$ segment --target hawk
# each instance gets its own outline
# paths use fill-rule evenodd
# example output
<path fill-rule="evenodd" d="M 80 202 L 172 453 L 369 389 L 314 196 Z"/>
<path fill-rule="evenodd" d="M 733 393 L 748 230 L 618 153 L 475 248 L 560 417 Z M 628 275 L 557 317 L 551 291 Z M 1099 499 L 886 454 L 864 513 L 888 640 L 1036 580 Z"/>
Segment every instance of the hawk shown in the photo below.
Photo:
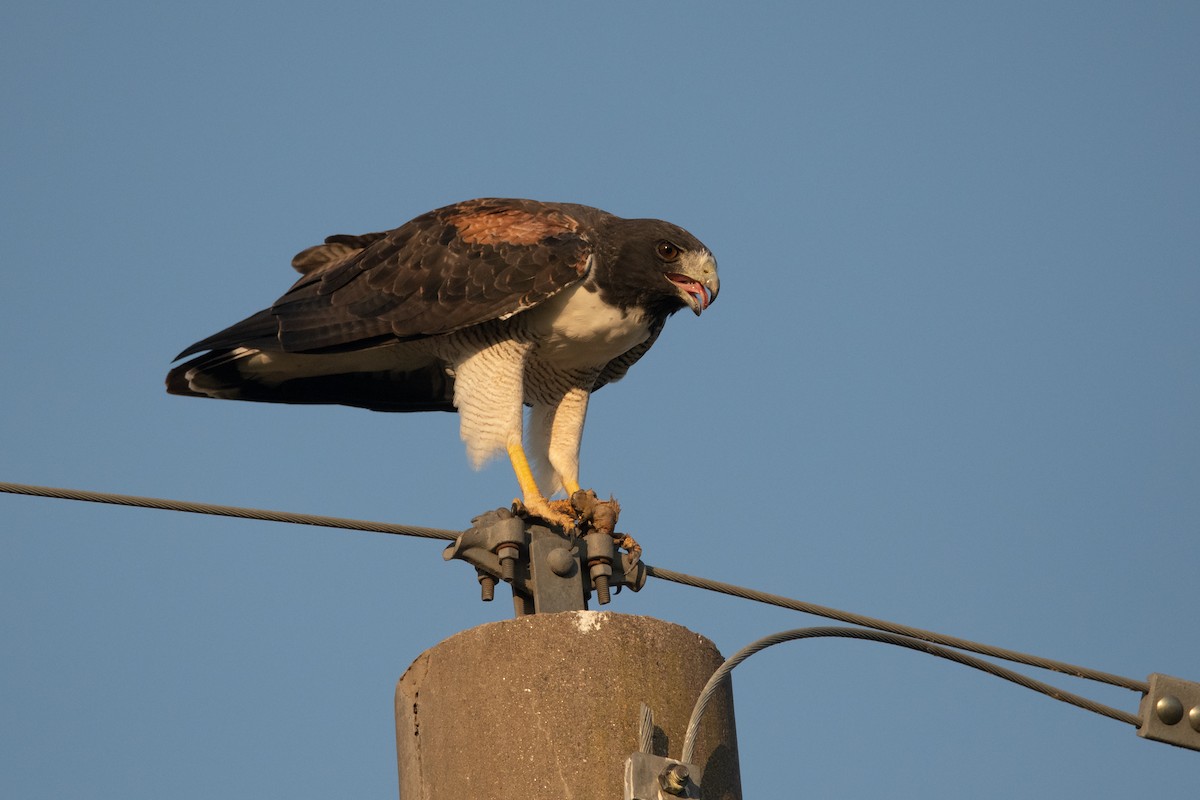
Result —
<path fill-rule="evenodd" d="M 175 360 L 196 356 L 169 371 L 166 391 L 177 395 L 298 404 L 338 404 L 390 412 L 457 411 L 469 461 L 476 468 L 501 451 L 508 454 L 529 513 L 570 528 L 574 521 L 547 501 L 558 491 L 579 492 L 579 450 L 590 393 L 622 377 L 653 345 L 669 316 L 687 307 L 699 316 L 717 296 L 719 284 L 715 259 L 709 249 L 683 228 L 657 219 L 627 219 L 584 205 L 486 197 L 432 210 L 392 230 L 360 235 L 335 235 L 297 254 L 291 263 L 302 277 L 270 307 L 186 348 Z M 525 406 L 531 406 L 527 444 L 523 435 Z"/>

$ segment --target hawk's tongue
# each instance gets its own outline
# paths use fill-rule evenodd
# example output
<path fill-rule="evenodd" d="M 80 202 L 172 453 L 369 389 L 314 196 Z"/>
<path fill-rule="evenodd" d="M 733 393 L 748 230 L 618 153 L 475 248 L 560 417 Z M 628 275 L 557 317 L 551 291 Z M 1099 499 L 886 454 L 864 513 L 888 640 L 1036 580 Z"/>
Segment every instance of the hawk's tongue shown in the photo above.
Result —
<path fill-rule="evenodd" d="M 670 280 L 689 294 L 697 298 L 701 310 L 706 309 L 711 301 L 709 294 L 705 287 L 700 283 L 687 276 L 675 273 L 670 275 Z"/>

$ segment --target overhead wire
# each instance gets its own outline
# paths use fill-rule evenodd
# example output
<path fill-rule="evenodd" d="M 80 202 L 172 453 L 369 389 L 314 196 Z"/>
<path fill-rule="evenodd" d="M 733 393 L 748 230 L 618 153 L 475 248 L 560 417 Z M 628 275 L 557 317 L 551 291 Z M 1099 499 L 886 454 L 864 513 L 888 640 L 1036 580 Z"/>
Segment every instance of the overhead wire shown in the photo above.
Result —
<path fill-rule="evenodd" d="M 1137 725 L 1137 717 L 1054 688 L 993 664 L 954 651 L 963 650 L 1120 687 L 1146 694 L 1150 686 L 1145 682 L 1085 667 L 981 643 L 709 579 L 701 578 L 646 564 L 646 574 L 651 577 L 827 618 L 873 630 L 880 633 L 849 628 L 805 629 L 838 632 L 820 634 L 873 640 L 920 650 L 966 664 L 1094 712 Z M 338 517 L 287 512 L 4 482 L 0 482 L 0 492 L 6 493 L 268 521 L 455 541 L 462 531 L 385 523 Z M 743 660 L 751 654 L 743 648 Z"/>
<path fill-rule="evenodd" d="M 831 626 L 794 629 L 764 637 L 744 647 L 724 662 L 712 675 L 701 692 L 693 709 L 686 731 L 680 761 L 691 762 L 700 723 L 708 703 L 727 678 L 733 669 L 751 656 L 771 646 L 784 642 L 810 638 L 837 637 L 872 641 L 903 647 L 956 662 L 982 671 L 1069 704 L 1138 727 L 1142 722 L 1137 716 L 1062 690 L 1006 668 L 952 649 L 921 640 L 885 632 L 855 628 Z"/>
<path fill-rule="evenodd" d="M 1112 685 L 1143 693 L 1149 692 L 1149 685 L 1145 682 L 1061 661 L 1046 658 L 942 634 L 918 628 L 734 585 L 646 565 L 647 575 L 672 582 L 727 594 L 864 627 L 892 633 L 941 645 Z"/>
<path fill-rule="evenodd" d="M 460 535 L 459 531 L 360 520 L 336 517 L 202 503 L 99 492 L 0 482 L 0 492 L 15 494 L 166 510 L 296 524 L 447 540 L 453 540 Z"/>

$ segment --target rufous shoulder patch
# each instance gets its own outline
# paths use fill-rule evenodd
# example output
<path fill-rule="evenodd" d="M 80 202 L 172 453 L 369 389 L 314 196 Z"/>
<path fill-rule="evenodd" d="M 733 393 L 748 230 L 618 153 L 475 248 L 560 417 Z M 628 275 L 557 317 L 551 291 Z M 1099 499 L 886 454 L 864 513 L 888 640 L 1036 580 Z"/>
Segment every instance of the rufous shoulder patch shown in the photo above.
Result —
<path fill-rule="evenodd" d="M 466 242 L 473 244 L 490 245 L 506 244 L 517 245 L 533 245 L 553 236 L 575 232 L 578 228 L 578 221 L 563 213 L 549 208 L 536 213 L 514 207 L 481 207 L 475 206 L 457 210 L 448 216 L 447 221 L 457 229 L 460 237 Z"/>

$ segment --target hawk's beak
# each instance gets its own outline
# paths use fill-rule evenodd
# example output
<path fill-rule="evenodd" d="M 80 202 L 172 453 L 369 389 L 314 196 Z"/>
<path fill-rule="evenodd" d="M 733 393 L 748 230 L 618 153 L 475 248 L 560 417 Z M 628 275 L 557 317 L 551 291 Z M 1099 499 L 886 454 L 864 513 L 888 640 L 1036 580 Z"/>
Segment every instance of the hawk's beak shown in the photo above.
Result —
<path fill-rule="evenodd" d="M 715 299 L 719 290 L 719 280 L 716 269 L 716 261 L 709 252 L 685 253 L 679 263 L 681 269 L 677 272 L 668 273 L 666 277 L 675 285 L 681 297 L 696 315 L 700 315 Z"/>

